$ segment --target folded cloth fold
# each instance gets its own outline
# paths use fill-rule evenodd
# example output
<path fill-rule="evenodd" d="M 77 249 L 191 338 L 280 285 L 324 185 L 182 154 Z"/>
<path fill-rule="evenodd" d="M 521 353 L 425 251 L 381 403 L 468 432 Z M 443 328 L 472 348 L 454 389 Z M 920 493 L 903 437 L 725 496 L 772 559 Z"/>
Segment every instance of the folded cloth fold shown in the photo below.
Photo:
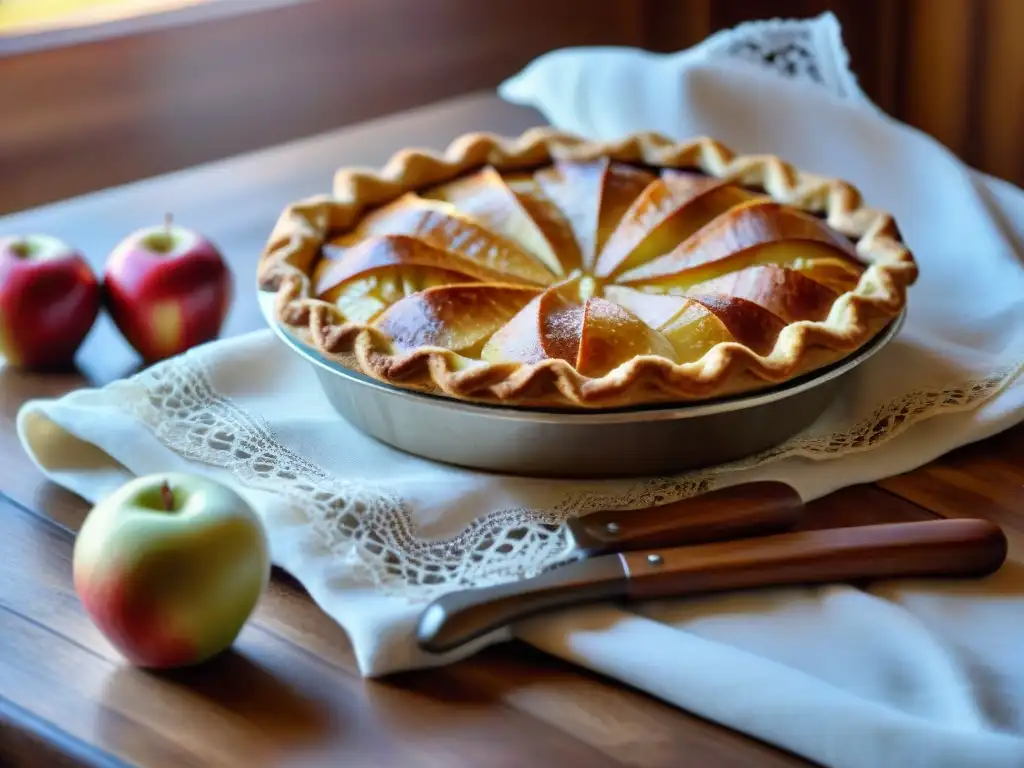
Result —
<path fill-rule="evenodd" d="M 638 507 L 756 478 L 790 481 L 808 501 L 839 488 L 914 469 L 955 448 L 1004 430 L 1024 419 L 1024 261 L 1024 191 L 971 170 L 934 140 L 884 115 L 861 95 L 846 67 L 833 18 L 738 29 L 736 36 L 762 36 L 766 46 L 794 34 L 818 65 L 784 77 L 731 54 L 730 38 L 718 36 L 703 47 L 668 57 L 621 49 L 577 49 L 547 54 L 501 87 L 504 98 L 537 107 L 557 126 L 599 138 L 650 128 L 678 137 L 707 134 L 742 152 L 772 152 L 805 169 L 846 178 L 874 205 L 892 211 L 922 268 L 899 339 L 864 365 L 822 419 L 784 445 L 734 464 L 667 477 L 587 482 L 504 477 L 435 464 L 388 448 L 362 435 L 332 412 L 312 370 L 266 330 L 212 343 L 108 386 L 26 403 L 17 418 L 25 450 L 52 480 L 93 501 L 133 475 L 172 470 L 201 472 L 233 485 L 258 508 L 270 534 L 273 556 L 349 634 L 363 675 L 448 663 L 513 635 L 549 652 L 635 686 L 689 710 L 831 766 L 1024 766 L 1024 550 L 1012 536 L 1010 562 L 997 576 L 978 582 L 880 583 L 865 591 L 846 586 L 775 590 L 631 606 L 604 605 L 530 619 L 445 656 L 433 657 L 416 648 L 413 627 L 425 600 L 445 590 L 504 581 L 533 573 L 565 555 L 568 541 L 556 522 L 594 509 Z"/>

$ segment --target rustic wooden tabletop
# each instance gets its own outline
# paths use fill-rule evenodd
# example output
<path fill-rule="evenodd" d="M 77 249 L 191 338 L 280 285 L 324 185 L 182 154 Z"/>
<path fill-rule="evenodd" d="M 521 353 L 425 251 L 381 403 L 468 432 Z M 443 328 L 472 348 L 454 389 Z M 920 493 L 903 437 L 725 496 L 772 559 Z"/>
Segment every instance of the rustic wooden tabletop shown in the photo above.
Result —
<path fill-rule="evenodd" d="M 367 682 L 359 677 L 346 635 L 286 575 L 277 573 L 269 593 L 232 650 L 198 669 L 157 675 L 127 667 L 86 618 L 72 589 L 70 559 L 74 536 L 88 505 L 44 479 L 19 446 L 14 424 L 17 409 L 28 398 L 56 396 L 78 387 L 101 384 L 133 371 L 137 360 L 104 317 L 83 347 L 77 373 L 40 376 L 0 367 L 0 764 L 7 766 L 108 765 L 173 766 L 195 765 L 480 766 L 566 765 L 609 766 L 801 766 L 808 762 L 511 642 L 449 667 Z M 169 209 L 181 223 L 205 232 L 223 247 L 234 268 L 239 295 L 224 333 L 237 335 L 261 325 L 253 288 L 253 264 L 280 209 L 294 198 L 328 190 L 333 170 L 341 164 L 379 165 L 399 146 L 442 146 L 461 131 L 484 129 L 513 134 L 542 119 L 488 95 L 474 96 L 267 151 L 37 209 L 0 220 L 0 235 L 36 231 L 62 236 L 83 249 L 98 270 L 110 248 L 131 229 L 160 221 Z M 1024 427 L 957 451 L 919 470 L 874 484 L 848 488 L 812 503 L 809 526 L 821 527 L 954 516 L 984 516 L 1015 532 L 1024 531 Z"/>

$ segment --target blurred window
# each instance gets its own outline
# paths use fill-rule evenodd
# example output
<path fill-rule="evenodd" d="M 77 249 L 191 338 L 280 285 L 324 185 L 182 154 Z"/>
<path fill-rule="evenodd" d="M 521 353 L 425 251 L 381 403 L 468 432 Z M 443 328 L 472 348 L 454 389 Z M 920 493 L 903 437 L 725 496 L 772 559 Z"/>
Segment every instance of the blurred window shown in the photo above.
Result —
<path fill-rule="evenodd" d="M 56 29 L 64 29 L 120 20 L 150 13 L 164 12 L 216 1 L 212 0 L 0 0 L 0 35 L 24 34 Z"/>

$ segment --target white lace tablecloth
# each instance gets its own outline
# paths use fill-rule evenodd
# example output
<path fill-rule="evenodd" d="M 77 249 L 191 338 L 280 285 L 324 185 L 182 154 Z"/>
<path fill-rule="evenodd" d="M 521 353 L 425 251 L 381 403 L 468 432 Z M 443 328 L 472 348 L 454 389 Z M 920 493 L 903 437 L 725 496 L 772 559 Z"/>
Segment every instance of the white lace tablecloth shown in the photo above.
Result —
<path fill-rule="evenodd" d="M 1024 265 L 1024 192 L 967 169 L 937 143 L 883 115 L 865 99 L 848 70 L 834 18 L 827 16 L 804 22 L 745 26 L 713 38 L 698 49 L 664 57 L 621 49 L 577 49 L 544 56 L 501 87 L 504 98 L 538 107 L 555 125 L 600 138 L 650 127 L 678 137 L 706 133 L 743 152 L 770 151 L 806 168 L 851 179 L 873 204 L 893 211 L 922 268 L 899 339 L 859 369 L 842 395 L 818 422 L 785 444 L 742 462 L 676 476 L 588 483 L 503 477 L 434 464 L 370 441 L 333 414 L 311 370 L 267 330 L 211 344 L 109 386 L 25 404 L 17 421 L 25 449 L 52 480 L 94 501 L 134 474 L 175 470 L 206 473 L 233 485 L 257 506 L 269 530 L 275 562 L 298 577 L 322 609 L 348 630 L 363 675 L 448 663 L 513 634 L 536 647 L 640 688 L 674 704 L 831 766 L 1024 766 L 1024 582 L 1019 541 L 1011 542 L 1011 563 L 992 579 L 962 583 L 878 583 L 867 591 L 845 586 L 774 590 L 630 606 L 602 605 L 532 619 L 440 658 L 424 654 L 415 646 L 413 628 L 425 601 L 442 591 L 528 576 L 565 554 L 567 541 L 557 523 L 590 509 L 642 507 L 726 484 L 773 477 L 790 482 L 807 498 L 918 467 L 955 447 L 996 433 L 1024 419 Z"/>

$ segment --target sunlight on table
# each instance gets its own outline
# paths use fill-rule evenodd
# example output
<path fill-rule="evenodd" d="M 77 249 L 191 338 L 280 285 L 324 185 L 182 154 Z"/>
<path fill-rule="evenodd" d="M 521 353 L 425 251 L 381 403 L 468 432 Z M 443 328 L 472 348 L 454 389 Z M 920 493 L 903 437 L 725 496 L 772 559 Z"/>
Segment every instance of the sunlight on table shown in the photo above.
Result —
<path fill-rule="evenodd" d="M 213 0 L 0 0 L 0 35 L 24 34 L 114 21 L 152 13 L 164 12 L 217 1 Z"/>

